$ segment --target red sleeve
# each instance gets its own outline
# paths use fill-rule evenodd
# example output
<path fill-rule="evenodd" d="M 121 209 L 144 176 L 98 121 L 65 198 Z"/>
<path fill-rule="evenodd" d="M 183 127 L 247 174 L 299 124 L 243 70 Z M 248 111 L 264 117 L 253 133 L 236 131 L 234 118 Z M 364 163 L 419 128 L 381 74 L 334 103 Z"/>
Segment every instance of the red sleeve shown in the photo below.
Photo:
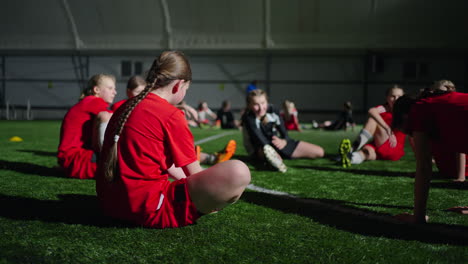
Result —
<path fill-rule="evenodd" d="M 128 100 L 126 99 L 119 101 L 113 104 L 111 108 L 112 111 L 114 112 L 123 104 Z"/>
<path fill-rule="evenodd" d="M 189 129 L 183 113 L 182 111 L 178 110 L 174 112 L 172 117 L 168 119 L 166 124 L 167 134 L 167 138 L 168 140 L 167 145 L 176 167 L 182 167 L 187 165 L 197 160 L 194 145 L 194 139 L 192 134 Z"/>
<path fill-rule="evenodd" d="M 88 105 L 86 107 L 90 113 L 96 115 L 100 112 L 106 111 L 112 113 L 112 111 L 108 109 L 109 105 L 109 104 L 105 102 L 102 98 L 96 97 L 93 100 L 89 101 Z"/>

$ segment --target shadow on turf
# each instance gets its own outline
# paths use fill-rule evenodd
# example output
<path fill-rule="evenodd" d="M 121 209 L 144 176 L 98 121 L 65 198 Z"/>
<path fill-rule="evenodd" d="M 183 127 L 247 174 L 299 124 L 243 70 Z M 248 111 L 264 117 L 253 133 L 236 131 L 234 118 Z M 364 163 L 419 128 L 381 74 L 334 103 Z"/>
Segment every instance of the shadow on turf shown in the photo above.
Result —
<path fill-rule="evenodd" d="M 57 152 L 55 150 L 54 152 L 48 151 L 31 150 L 30 150 L 16 150 L 20 152 L 31 153 L 35 155 L 42 156 L 56 157 L 57 156 Z"/>
<path fill-rule="evenodd" d="M 32 198 L 19 197 L 0 194 L 0 217 L 4 217 L 17 220 L 37 220 L 47 222 L 57 222 L 69 224 L 77 224 L 104 227 L 130 227 L 135 226 L 125 222 L 121 222 L 103 215 L 99 207 L 96 196 L 76 194 L 62 194 L 58 195 L 59 200 L 43 200 Z"/>
<path fill-rule="evenodd" d="M 432 223 L 421 225 L 408 224 L 397 221 L 388 214 L 379 213 L 368 210 L 346 205 L 346 201 L 323 199 L 307 199 L 276 195 L 257 192 L 245 192 L 241 199 L 246 202 L 263 206 L 282 211 L 286 213 L 292 213 L 307 217 L 319 223 L 333 227 L 342 230 L 367 236 L 384 237 L 392 239 L 411 240 L 415 240 L 427 243 L 436 243 L 458 245 L 468 245 L 468 226 L 440 224 Z M 372 204 L 363 204 L 368 206 Z"/>
<path fill-rule="evenodd" d="M 324 171 L 334 171 L 351 173 L 356 174 L 375 176 L 394 177 L 403 177 L 414 178 L 414 172 L 399 172 L 395 171 L 373 170 L 366 170 L 347 168 L 322 167 L 318 166 L 312 166 L 296 165 L 298 166 L 293 166 L 291 167 L 302 169 L 310 169 Z"/>
<path fill-rule="evenodd" d="M 63 172 L 61 169 L 53 167 L 53 168 L 43 166 L 35 164 L 22 162 L 8 161 L 4 160 L 0 160 L 0 170 L 9 170 L 27 174 L 52 177 L 65 177 Z"/>
<path fill-rule="evenodd" d="M 468 190 L 468 182 L 456 182 L 451 181 L 447 182 L 433 182 L 430 184 L 431 188 L 442 188 L 451 189 L 464 190 Z"/>

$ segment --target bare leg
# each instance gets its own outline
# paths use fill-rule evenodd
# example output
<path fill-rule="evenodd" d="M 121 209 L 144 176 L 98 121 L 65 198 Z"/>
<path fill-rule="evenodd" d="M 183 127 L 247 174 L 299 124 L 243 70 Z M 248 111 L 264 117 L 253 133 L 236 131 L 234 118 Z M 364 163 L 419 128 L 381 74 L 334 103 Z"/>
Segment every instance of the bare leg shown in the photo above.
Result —
<path fill-rule="evenodd" d="M 250 181 L 250 172 L 248 168 L 243 162 L 236 160 L 232 160 L 220 163 L 219 163 L 209 168 L 187 178 L 188 187 L 191 198 L 198 210 L 203 213 L 209 213 L 214 210 L 218 210 L 238 200 L 246 187 Z"/>
<path fill-rule="evenodd" d="M 384 143 L 389 139 L 389 137 L 385 130 L 381 127 L 377 125 L 377 122 L 373 119 L 369 119 L 368 123 L 372 125 L 369 125 L 373 128 L 373 132 L 371 133 L 373 136 L 375 144 L 378 147 L 382 145 Z"/>
<path fill-rule="evenodd" d="M 309 158 L 311 159 L 320 158 L 324 156 L 324 151 L 322 147 L 304 141 L 300 141 L 296 148 L 293 152 L 291 156 L 293 158 Z"/>
<path fill-rule="evenodd" d="M 376 154 L 375 149 L 369 146 L 364 146 L 359 152 L 364 158 L 364 160 L 376 160 Z"/>

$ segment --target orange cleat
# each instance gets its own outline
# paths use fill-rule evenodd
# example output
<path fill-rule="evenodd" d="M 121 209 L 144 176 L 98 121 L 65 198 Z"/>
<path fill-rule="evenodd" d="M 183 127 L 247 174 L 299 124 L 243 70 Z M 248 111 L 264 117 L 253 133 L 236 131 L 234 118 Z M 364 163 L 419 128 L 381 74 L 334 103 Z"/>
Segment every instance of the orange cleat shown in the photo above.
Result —
<path fill-rule="evenodd" d="M 235 140 L 229 140 L 223 151 L 216 154 L 216 163 L 224 162 L 225 161 L 230 160 L 235 153 L 236 151 L 236 147 L 237 145 Z"/>
<path fill-rule="evenodd" d="M 196 156 L 198 161 L 200 161 L 201 148 L 198 144 L 196 147 L 195 145 Z"/>

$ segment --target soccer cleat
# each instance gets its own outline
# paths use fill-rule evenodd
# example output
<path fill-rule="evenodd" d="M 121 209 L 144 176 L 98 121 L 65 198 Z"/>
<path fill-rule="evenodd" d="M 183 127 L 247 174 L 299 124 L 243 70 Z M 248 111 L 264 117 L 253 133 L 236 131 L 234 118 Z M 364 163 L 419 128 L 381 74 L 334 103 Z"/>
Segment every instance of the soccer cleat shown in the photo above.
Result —
<path fill-rule="evenodd" d="M 351 143 L 349 139 L 343 139 L 341 143 L 340 142 L 339 153 L 341 156 L 341 160 L 342 166 L 343 168 L 347 168 L 351 166 L 350 154 L 351 148 Z"/>
<path fill-rule="evenodd" d="M 235 140 L 229 140 L 222 152 L 216 153 L 216 159 L 215 163 L 218 163 L 226 161 L 231 159 L 234 154 L 235 154 L 237 145 Z"/>
<path fill-rule="evenodd" d="M 196 156 L 198 161 L 200 161 L 201 148 L 198 144 L 196 147 L 195 145 Z"/>
<path fill-rule="evenodd" d="M 263 152 L 265 157 L 269 164 L 275 168 L 279 171 L 283 173 L 287 172 L 287 168 L 283 161 L 281 157 L 272 146 L 268 145 L 265 145 L 263 148 Z"/>

